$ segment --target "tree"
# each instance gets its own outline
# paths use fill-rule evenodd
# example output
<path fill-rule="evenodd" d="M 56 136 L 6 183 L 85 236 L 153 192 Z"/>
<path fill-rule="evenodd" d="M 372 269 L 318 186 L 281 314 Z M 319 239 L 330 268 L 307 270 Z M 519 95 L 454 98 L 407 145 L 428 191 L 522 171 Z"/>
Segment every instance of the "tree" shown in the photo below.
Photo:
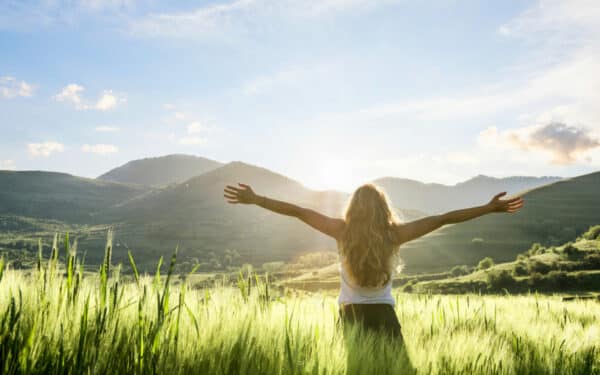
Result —
<path fill-rule="evenodd" d="M 468 267 L 465 265 L 460 265 L 452 268 L 451 271 L 450 271 L 453 276 L 456 277 L 468 274 L 469 272 Z"/>
<path fill-rule="evenodd" d="M 495 272 L 489 271 L 487 274 L 487 278 L 488 288 L 491 289 L 497 290 L 510 287 L 515 285 L 515 280 L 508 270 L 501 270 Z"/>
<path fill-rule="evenodd" d="M 529 274 L 529 271 L 526 263 L 522 261 L 518 261 L 515 265 L 512 272 L 513 276 L 525 276 Z"/>
<path fill-rule="evenodd" d="M 477 268 L 479 270 L 483 270 L 488 269 L 491 267 L 495 264 L 492 258 L 490 257 L 486 257 L 479 262 Z"/>

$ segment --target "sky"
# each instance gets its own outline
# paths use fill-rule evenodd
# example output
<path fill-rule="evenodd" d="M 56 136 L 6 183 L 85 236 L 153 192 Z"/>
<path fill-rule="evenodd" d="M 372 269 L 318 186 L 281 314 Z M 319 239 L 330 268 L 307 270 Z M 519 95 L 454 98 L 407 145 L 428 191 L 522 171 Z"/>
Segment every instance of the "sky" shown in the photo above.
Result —
<path fill-rule="evenodd" d="M 0 169 L 59 171 L 92 178 L 130 160 L 176 153 L 193 154 L 225 162 L 238 160 L 268 168 L 300 181 L 311 188 L 350 190 L 360 184 L 385 175 L 450 184 L 481 174 L 494 176 L 531 175 L 573 176 L 600 170 L 600 8 L 595 0 L 540 1 L 362 0 L 233 0 L 160 2 L 156 0 L 0 0 Z"/>

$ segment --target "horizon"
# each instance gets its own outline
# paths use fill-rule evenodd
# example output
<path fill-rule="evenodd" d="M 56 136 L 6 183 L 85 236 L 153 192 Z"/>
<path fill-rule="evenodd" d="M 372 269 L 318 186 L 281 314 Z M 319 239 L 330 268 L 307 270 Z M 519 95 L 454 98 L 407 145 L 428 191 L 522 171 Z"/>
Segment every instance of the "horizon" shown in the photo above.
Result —
<path fill-rule="evenodd" d="M 522 1 L 483 6 L 484 2 L 423 4 L 415 1 L 376 0 L 272 1 L 267 0 L 187 1 L 168 5 L 140 0 L 0 3 L 0 121 L 0 169 L 56 171 L 92 179 L 131 160 L 170 154 L 199 155 L 218 161 L 240 160 L 285 175 L 312 189 L 350 191 L 361 183 L 388 176 L 450 186 L 478 175 L 495 176 L 572 177 L 600 170 L 600 90 L 600 12 L 593 1 Z"/>
<path fill-rule="evenodd" d="M 362 184 L 384 179 L 395 179 L 412 181 L 428 185 L 435 184 L 451 187 L 480 177 L 496 179 L 519 178 L 556 178 L 565 179 L 577 177 L 582 175 L 570 176 L 561 176 L 541 175 L 537 176 L 527 175 L 517 175 L 497 176 L 482 174 L 476 174 L 451 184 L 444 183 L 433 181 L 427 181 L 417 180 L 400 176 L 380 176 L 368 181 L 364 181 L 348 190 L 328 188 L 324 189 L 313 187 L 303 181 L 293 178 L 292 179 L 309 189 L 317 191 L 337 191 L 345 193 L 350 193 L 355 189 Z M 123 164 L 118 165 L 94 177 L 88 177 L 57 170 L 46 170 L 30 169 L 26 170 L 8 169 L 0 169 L 0 172 L 34 172 L 67 174 L 76 177 L 88 178 L 93 180 L 97 180 L 104 175 L 129 163 L 142 160 L 162 158 L 172 156 L 178 156 L 197 157 L 207 159 L 222 164 L 219 168 L 234 163 L 241 163 L 253 167 L 264 168 L 273 173 L 286 177 L 291 178 L 283 172 L 275 171 L 260 165 L 254 164 L 239 160 L 234 160 L 225 162 L 204 157 L 200 155 L 186 154 L 165 154 L 167 155 L 150 156 L 128 161 Z M 595 173 L 600 171 L 593 171 L 590 173 Z M 119 184 L 121 182 L 112 182 Z M 211 171 L 199 174 L 208 173 Z"/>

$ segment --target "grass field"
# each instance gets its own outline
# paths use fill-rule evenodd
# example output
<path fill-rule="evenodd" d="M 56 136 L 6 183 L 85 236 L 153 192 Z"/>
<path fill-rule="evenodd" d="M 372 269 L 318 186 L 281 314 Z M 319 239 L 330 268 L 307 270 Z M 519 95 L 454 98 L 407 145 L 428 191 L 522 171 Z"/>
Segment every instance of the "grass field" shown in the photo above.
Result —
<path fill-rule="evenodd" d="M 206 289 L 193 289 L 174 275 L 134 276 L 126 280 L 119 276 L 119 269 L 110 266 L 110 250 L 98 274 L 83 274 L 72 249 L 66 247 L 67 266 L 59 264 L 56 248 L 48 261 L 40 259 L 37 269 L 29 272 L 4 269 L 0 281 L 0 363 L 4 374 L 96 373 L 130 373 L 275 374 L 408 373 L 403 347 L 351 331 L 345 342 L 343 332 L 337 324 L 337 306 L 334 296 L 303 293 L 291 290 L 276 294 L 263 277 L 244 277 Z M 419 374 L 600 374 L 600 304 L 593 301 L 562 302 L 558 296 L 452 296 L 397 294 L 397 313 L 401 322 L 410 361 Z"/>

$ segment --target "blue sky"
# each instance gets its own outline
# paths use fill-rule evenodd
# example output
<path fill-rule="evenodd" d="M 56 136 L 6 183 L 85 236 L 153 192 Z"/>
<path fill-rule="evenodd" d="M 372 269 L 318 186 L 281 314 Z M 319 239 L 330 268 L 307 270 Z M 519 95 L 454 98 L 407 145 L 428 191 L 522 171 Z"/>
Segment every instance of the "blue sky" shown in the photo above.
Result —
<path fill-rule="evenodd" d="M 175 153 L 193 154 L 224 161 L 240 160 L 270 168 L 316 188 L 351 189 L 360 183 L 382 176 L 406 177 L 431 182 L 454 183 L 478 174 L 572 176 L 600 169 L 600 11 L 594 1 L 489 1 L 339 0 L 277 0 L 181 1 L 169 5 L 156 1 L 128 0 L 0 1 L 0 169 L 53 169 L 92 178 L 131 159 Z"/>

